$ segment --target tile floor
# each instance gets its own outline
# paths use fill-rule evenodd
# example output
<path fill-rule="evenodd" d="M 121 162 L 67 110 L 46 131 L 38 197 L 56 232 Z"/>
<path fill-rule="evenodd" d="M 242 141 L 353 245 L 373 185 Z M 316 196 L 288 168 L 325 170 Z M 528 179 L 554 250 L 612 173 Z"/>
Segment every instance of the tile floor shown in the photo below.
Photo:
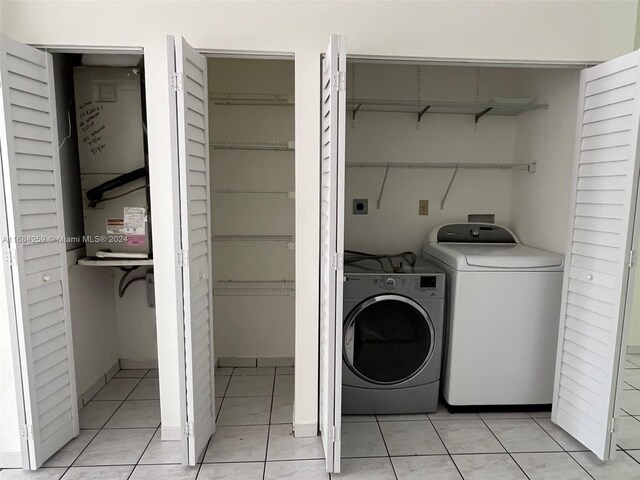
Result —
<path fill-rule="evenodd" d="M 7 469 L 0 471 L 0 479 L 67 480 L 273 480 L 278 479 L 327 480 L 331 477 L 324 472 L 323 450 L 319 438 L 294 438 L 292 434 L 293 368 L 219 368 L 216 373 L 217 431 L 200 465 L 191 468 L 181 466 L 179 442 L 161 442 L 159 428 L 160 422 L 157 372 L 152 370 L 122 370 L 80 411 L 81 434 L 53 457 L 37 472 Z M 640 480 L 640 355 L 628 356 L 617 457 L 605 465 L 561 429 L 551 423 L 548 412 L 469 413 L 451 415 L 443 407 L 433 414 L 347 416 L 343 418 L 343 473 L 332 478 L 379 480 L 522 480 L 573 480 L 584 479 L 607 480 Z"/>

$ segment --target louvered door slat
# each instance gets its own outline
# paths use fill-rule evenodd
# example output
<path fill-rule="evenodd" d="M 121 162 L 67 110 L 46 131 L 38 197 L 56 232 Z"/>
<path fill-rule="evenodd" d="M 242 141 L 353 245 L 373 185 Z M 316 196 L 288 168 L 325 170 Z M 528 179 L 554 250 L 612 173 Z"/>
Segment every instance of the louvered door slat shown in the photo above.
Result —
<path fill-rule="evenodd" d="M 53 77 L 50 55 L 1 36 L 0 43 L 2 122 L 4 128 L 0 134 L 6 217 L 6 236 L 20 240 L 10 244 L 15 252 L 16 263 L 11 267 L 11 280 L 15 309 L 15 319 L 20 355 L 20 370 L 24 403 L 25 423 L 32 426 L 33 437 L 27 440 L 28 468 L 35 469 L 79 433 L 69 307 L 65 244 L 56 240 L 64 237 L 59 160 L 57 154 L 57 128 L 54 114 Z M 31 236 L 43 232 L 52 237 L 44 242 Z"/>
<path fill-rule="evenodd" d="M 610 424 L 614 415 L 619 374 L 624 362 L 619 359 L 627 288 L 629 275 L 627 257 L 631 245 L 638 184 L 637 140 L 640 123 L 640 82 L 639 53 L 635 52 L 584 71 L 582 77 L 577 133 L 573 207 L 565 273 L 552 420 L 603 459 L 608 459 L 613 445 Z"/>
<path fill-rule="evenodd" d="M 184 39 L 180 39 L 175 46 L 176 71 L 182 79 L 182 88 L 177 94 L 178 154 L 182 250 L 187 252 L 187 260 L 183 267 L 183 305 L 184 313 L 186 400 L 184 407 L 186 420 L 192 427 L 192 434 L 186 437 L 184 464 L 196 465 L 215 429 L 215 407 L 213 375 L 213 361 L 211 255 L 210 202 L 207 105 L 208 97 L 206 59 L 187 44 Z"/>

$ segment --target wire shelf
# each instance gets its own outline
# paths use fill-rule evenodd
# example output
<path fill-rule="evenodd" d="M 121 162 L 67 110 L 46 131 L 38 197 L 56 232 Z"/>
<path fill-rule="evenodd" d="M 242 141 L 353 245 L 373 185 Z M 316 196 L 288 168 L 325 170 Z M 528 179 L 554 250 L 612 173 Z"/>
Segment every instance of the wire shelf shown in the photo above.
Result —
<path fill-rule="evenodd" d="M 293 296 L 295 293 L 295 282 L 290 280 L 276 281 L 219 281 L 215 283 L 214 292 L 216 295 L 229 296 Z"/>
<path fill-rule="evenodd" d="M 90 266 L 113 267 L 125 267 L 153 265 L 153 259 L 135 259 L 127 258 L 129 259 L 107 258 L 88 257 L 85 257 L 78 259 L 77 264 L 81 266 Z"/>
<path fill-rule="evenodd" d="M 212 193 L 217 194 L 225 194 L 248 195 L 260 195 L 274 197 L 283 197 L 291 199 L 295 199 L 295 192 L 291 191 L 260 190 L 246 190 L 224 189 L 214 190 L 213 189 Z"/>
<path fill-rule="evenodd" d="M 217 235 L 213 237 L 214 245 L 264 245 L 282 247 L 293 249 L 294 247 L 294 239 L 293 235 Z"/>
<path fill-rule="evenodd" d="M 232 93 L 210 92 L 209 95 L 210 100 L 212 100 L 214 104 L 221 105 L 260 105 L 285 106 L 294 105 L 293 95 L 281 93 Z"/>
<path fill-rule="evenodd" d="M 490 102 L 486 103 L 476 102 L 460 102 L 429 100 L 411 101 L 367 99 L 347 99 L 347 109 L 352 112 L 354 120 L 357 112 L 382 112 L 411 113 L 417 115 L 419 121 L 424 114 L 466 114 L 475 116 L 476 122 L 484 115 L 499 116 L 516 116 L 528 111 L 544 109 L 549 109 L 549 104 L 529 103 L 506 103 Z"/>
<path fill-rule="evenodd" d="M 253 142 L 247 142 L 227 141 L 225 142 L 214 142 L 210 143 L 210 147 L 217 149 L 246 150 L 256 150 L 279 151 L 295 151 L 295 141 L 289 141 L 285 142 L 281 141 Z"/>

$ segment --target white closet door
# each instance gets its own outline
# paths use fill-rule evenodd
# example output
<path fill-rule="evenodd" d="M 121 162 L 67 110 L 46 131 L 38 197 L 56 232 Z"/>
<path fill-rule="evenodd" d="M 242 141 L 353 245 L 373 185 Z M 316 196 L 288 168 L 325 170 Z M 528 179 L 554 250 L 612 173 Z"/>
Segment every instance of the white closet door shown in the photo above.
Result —
<path fill-rule="evenodd" d="M 183 462 L 195 466 L 215 429 L 215 406 L 212 313 L 210 199 L 209 172 L 208 106 L 207 59 L 195 51 L 182 37 L 175 44 L 175 56 L 176 74 L 174 80 L 177 104 L 178 156 L 181 233 L 182 250 L 179 261 L 182 265 L 185 359 L 185 417 L 186 457 Z"/>
<path fill-rule="evenodd" d="M 2 233 L 11 239 L 10 243 L 2 242 L 5 266 L 10 272 L 12 291 L 7 292 L 13 302 L 16 346 L 19 350 L 19 364 L 16 368 L 17 377 L 22 379 L 22 399 L 24 406 L 23 446 L 28 450 L 28 462 L 24 468 L 37 469 L 48 458 L 79 433 L 77 402 L 69 306 L 66 252 L 63 240 L 64 230 L 52 66 L 50 55 L 0 35 L 0 71 L 1 93 L 0 141 L 2 160 L 2 181 L 6 218 Z"/>
<path fill-rule="evenodd" d="M 321 233 L 320 320 L 320 427 L 328 472 L 340 473 L 341 445 L 342 351 L 342 340 L 344 221 L 345 128 L 346 106 L 346 49 L 344 36 L 332 35 L 322 64 L 321 147 Z"/>
<path fill-rule="evenodd" d="M 570 237 L 566 257 L 552 419 L 602 459 L 608 459 L 615 444 L 612 439 L 619 378 L 624 366 L 624 358 L 620 358 L 629 268 L 638 184 L 638 155 L 637 146 L 640 112 L 640 82 L 639 53 L 635 52 L 586 70 L 582 74 L 577 136 Z"/>

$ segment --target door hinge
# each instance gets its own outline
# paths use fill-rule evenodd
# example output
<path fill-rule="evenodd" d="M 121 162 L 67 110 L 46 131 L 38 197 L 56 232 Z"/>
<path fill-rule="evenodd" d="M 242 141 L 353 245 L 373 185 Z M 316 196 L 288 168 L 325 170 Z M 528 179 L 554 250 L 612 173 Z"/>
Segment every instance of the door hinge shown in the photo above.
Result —
<path fill-rule="evenodd" d="M 183 432 L 185 436 L 186 437 L 193 437 L 194 435 L 193 422 L 188 422 L 184 425 Z"/>
<path fill-rule="evenodd" d="M 345 91 L 346 89 L 346 76 L 345 72 L 339 71 L 338 71 L 335 76 L 334 80 L 338 91 Z"/>
<path fill-rule="evenodd" d="M 340 428 L 335 426 L 334 426 L 330 428 L 329 433 L 329 440 L 333 443 L 334 443 L 340 440 Z"/>
<path fill-rule="evenodd" d="M 616 418 L 611 418 L 609 424 L 609 433 L 613 434 L 617 429 L 617 426 L 618 422 Z"/>
<path fill-rule="evenodd" d="M 24 425 L 22 425 L 20 429 L 22 438 L 25 439 L 32 441 L 33 439 L 33 429 L 32 425 L 28 424 Z"/>
<path fill-rule="evenodd" d="M 182 73 L 174 73 L 170 75 L 170 79 L 171 87 L 175 93 L 176 92 L 182 91 L 183 87 L 183 82 Z"/>
<path fill-rule="evenodd" d="M 177 254 L 177 260 L 179 265 L 181 266 L 185 266 L 188 262 L 188 250 L 180 250 Z"/>
<path fill-rule="evenodd" d="M 630 267 L 634 266 L 636 263 L 637 257 L 637 253 L 636 251 L 632 249 L 627 252 L 627 266 Z"/>
<path fill-rule="evenodd" d="M 339 253 L 338 253 L 331 255 L 331 267 L 332 269 L 337 271 L 343 268 L 343 254 Z"/>
<path fill-rule="evenodd" d="M 3 253 L 5 263 L 10 266 L 15 266 L 17 263 L 17 258 L 16 251 L 15 247 L 10 246 L 12 245 L 7 244 L 5 249 Z"/>

